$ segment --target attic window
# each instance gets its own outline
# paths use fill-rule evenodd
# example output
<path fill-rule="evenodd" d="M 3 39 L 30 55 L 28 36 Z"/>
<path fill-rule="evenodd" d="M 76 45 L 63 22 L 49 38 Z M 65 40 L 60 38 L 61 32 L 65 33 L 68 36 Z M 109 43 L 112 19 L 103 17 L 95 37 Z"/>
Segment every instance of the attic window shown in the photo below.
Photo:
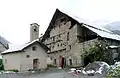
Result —
<path fill-rule="evenodd" d="M 65 21 L 66 20 L 63 16 L 60 21 L 61 22 Z"/>
<path fill-rule="evenodd" d="M 31 48 L 33 49 L 31 50 L 36 51 L 36 47 L 35 46 Z"/>

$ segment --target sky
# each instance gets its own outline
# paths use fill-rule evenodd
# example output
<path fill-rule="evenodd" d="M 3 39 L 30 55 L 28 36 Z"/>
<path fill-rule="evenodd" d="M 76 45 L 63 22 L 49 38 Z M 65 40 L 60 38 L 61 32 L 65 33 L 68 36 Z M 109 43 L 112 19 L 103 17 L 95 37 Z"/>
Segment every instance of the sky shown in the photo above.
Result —
<path fill-rule="evenodd" d="M 56 8 L 58 8 L 64 10 L 73 14 L 76 16 L 80 16 L 79 17 L 89 21 L 98 24 L 96 25 L 100 25 L 112 22 L 113 21 L 119 21 L 120 19 L 120 8 L 119 10 L 120 4 L 119 6 L 120 0 L 0 0 L 0 35 L 8 40 L 10 43 L 15 44 L 25 44 L 23 43 L 29 42 L 30 38 L 30 24 L 34 23 L 38 23 L 40 26 L 40 34 L 43 33 L 43 35 L 48 26 L 51 20 Z"/>

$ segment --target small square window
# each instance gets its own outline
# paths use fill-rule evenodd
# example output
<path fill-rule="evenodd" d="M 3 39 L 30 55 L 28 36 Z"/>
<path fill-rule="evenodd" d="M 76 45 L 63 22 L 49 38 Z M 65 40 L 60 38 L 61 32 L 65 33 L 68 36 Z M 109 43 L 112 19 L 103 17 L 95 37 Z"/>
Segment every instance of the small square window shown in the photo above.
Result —
<path fill-rule="evenodd" d="M 32 47 L 32 50 L 35 51 L 36 51 L 36 47 Z"/>
<path fill-rule="evenodd" d="M 29 58 L 30 56 L 31 55 L 26 55 L 26 58 Z"/>

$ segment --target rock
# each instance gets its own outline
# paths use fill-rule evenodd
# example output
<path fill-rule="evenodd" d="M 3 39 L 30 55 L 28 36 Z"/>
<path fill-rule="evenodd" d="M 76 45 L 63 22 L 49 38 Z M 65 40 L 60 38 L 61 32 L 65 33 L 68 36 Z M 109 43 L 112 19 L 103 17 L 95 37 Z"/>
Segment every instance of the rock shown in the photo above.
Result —
<path fill-rule="evenodd" d="M 83 74 L 93 75 L 94 74 L 105 74 L 110 67 L 107 63 L 99 61 L 95 61 L 95 62 L 88 64 L 82 71 Z"/>

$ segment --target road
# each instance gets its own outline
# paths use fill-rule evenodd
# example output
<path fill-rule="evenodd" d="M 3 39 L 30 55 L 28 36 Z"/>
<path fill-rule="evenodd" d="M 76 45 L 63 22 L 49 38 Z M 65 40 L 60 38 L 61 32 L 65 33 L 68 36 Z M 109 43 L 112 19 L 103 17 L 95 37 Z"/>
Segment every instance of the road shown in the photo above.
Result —
<path fill-rule="evenodd" d="M 68 72 L 63 71 L 61 72 L 51 72 L 47 73 L 49 72 L 46 73 L 34 74 L 6 74 L 0 75 L 0 78 L 102 78 L 104 77 L 92 76 L 80 76 L 82 75 L 75 76 L 71 75 L 73 74 L 68 74 Z"/>

